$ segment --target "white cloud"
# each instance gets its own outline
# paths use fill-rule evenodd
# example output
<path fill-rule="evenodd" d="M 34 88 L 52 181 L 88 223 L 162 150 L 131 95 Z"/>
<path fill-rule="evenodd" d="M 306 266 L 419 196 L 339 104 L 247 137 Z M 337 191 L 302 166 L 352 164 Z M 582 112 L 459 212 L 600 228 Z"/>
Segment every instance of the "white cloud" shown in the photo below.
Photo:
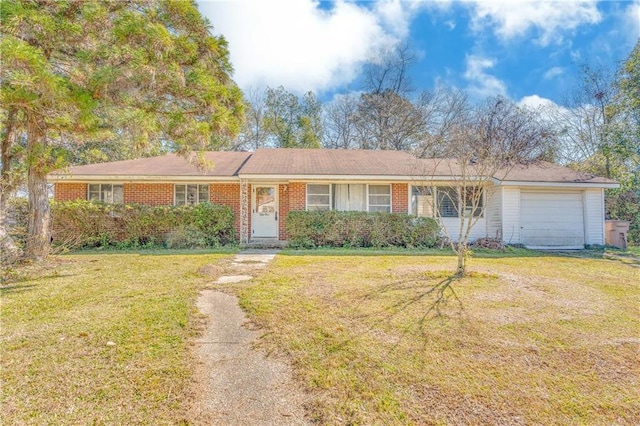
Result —
<path fill-rule="evenodd" d="M 518 105 L 525 107 L 528 107 L 534 109 L 541 107 L 550 107 L 548 106 L 558 107 L 554 102 L 546 98 L 541 97 L 536 94 L 532 95 L 523 97 L 519 102 L 518 100 Z"/>
<path fill-rule="evenodd" d="M 552 67 L 544 73 L 543 77 L 545 80 L 549 80 L 564 74 L 565 73 L 565 69 L 561 67 Z"/>
<path fill-rule="evenodd" d="M 494 96 L 498 95 L 507 96 L 507 89 L 505 83 L 501 80 L 486 72 L 495 66 L 495 59 L 475 55 L 467 55 L 466 60 L 466 70 L 463 77 L 469 82 L 467 90 L 471 97 L 479 100 L 490 96 Z"/>
<path fill-rule="evenodd" d="M 232 63 L 235 69 L 234 80 L 243 88 L 254 86 L 284 86 L 287 90 L 299 93 L 311 90 L 318 92 L 335 88 L 350 82 L 356 78 L 363 62 L 377 51 L 393 46 L 407 36 L 412 15 L 418 8 L 414 5 L 396 0 L 364 5 L 359 5 L 341 0 L 335 2 L 329 10 L 320 8 L 317 0 L 240 0 L 229 1 L 199 2 L 200 12 L 212 22 L 215 34 L 222 34 L 228 40 Z"/>
<path fill-rule="evenodd" d="M 626 33 L 630 43 L 633 46 L 637 41 L 640 36 L 640 1 L 636 1 L 630 2 L 630 3 L 625 10 L 623 22 L 623 31 Z"/>
<path fill-rule="evenodd" d="M 530 1 L 500 0 L 492 1 L 483 0 L 473 3 L 472 27 L 476 31 L 481 32 L 488 26 L 495 27 L 496 34 L 501 38 L 506 40 L 526 35 L 532 29 L 539 31 L 539 37 L 535 40 L 542 45 L 548 45 L 552 43 L 563 43 L 563 33 L 573 31 L 581 25 L 590 24 L 597 24 L 603 18 L 597 8 L 597 0 L 569 1 Z"/>

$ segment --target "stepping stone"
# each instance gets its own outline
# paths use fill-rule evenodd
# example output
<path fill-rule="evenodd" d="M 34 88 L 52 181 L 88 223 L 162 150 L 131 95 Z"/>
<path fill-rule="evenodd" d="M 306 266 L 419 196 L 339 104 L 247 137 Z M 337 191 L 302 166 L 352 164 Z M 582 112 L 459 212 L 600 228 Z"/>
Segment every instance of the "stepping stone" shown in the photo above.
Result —
<path fill-rule="evenodd" d="M 225 276 L 218 278 L 215 282 L 216 284 L 220 284 L 237 283 L 250 280 L 253 279 L 253 276 L 247 275 L 235 275 L 233 276 Z"/>

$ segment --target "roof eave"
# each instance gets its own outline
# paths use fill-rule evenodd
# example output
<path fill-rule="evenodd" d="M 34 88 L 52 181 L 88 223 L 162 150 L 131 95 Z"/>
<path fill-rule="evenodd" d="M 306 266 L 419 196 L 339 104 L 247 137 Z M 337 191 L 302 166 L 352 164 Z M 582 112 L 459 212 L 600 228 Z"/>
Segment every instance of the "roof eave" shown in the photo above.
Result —
<path fill-rule="evenodd" d="M 568 188 L 596 188 L 615 189 L 620 187 L 620 184 L 615 182 L 570 182 L 562 181 L 556 182 L 534 181 L 506 181 L 508 180 L 501 181 L 498 179 L 494 179 L 494 183 L 498 186 L 512 186 L 535 187 L 554 187 L 559 188 L 563 187 Z"/>
<path fill-rule="evenodd" d="M 93 175 L 71 174 L 57 175 L 53 174 L 47 176 L 47 180 L 51 182 L 128 182 L 132 181 L 141 182 L 165 182 L 188 181 L 237 181 L 240 179 L 236 176 L 220 176 L 198 175 L 177 176 L 167 175 Z"/>
<path fill-rule="evenodd" d="M 293 181 L 316 180 L 333 180 L 350 181 L 354 180 L 381 181 L 446 181 L 459 180 L 460 176 L 441 176 L 419 175 L 364 175 L 360 174 L 356 175 L 336 174 L 292 174 L 288 175 L 278 174 L 264 174 L 250 173 L 248 174 L 239 174 L 240 179 L 267 181 L 276 180 L 289 180 Z M 482 180 L 475 177 L 468 177 L 469 180 Z"/>

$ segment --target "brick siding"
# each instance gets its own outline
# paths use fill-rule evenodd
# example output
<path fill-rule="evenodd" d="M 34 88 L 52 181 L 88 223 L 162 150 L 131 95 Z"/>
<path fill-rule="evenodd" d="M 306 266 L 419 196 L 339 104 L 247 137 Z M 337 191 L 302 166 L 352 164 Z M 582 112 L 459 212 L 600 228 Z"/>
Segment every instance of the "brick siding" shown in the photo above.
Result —
<path fill-rule="evenodd" d="M 289 184 L 288 194 L 289 200 L 289 211 L 305 210 L 306 206 L 306 184 L 302 182 L 294 182 Z"/>
<path fill-rule="evenodd" d="M 289 186 L 288 184 L 279 184 L 278 187 L 279 209 L 278 216 L 279 236 L 279 240 L 287 240 L 286 227 L 286 217 L 289 211 L 289 200 L 288 196 Z"/>
<path fill-rule="evenodd" d="M 134 203 L 148 205 L 172 205 L 174 202 L 174 184 L 170 183 L 124 183 L 124 203 Z"/>
<path fill-rule="evenodd" d="M 408 213 L 408 183 L 393 183 L 391 188 L 392 192 L 392 212 L 397 213 Z"/>
<path fill-rule="evenodd" d="M 55 182 L 54 187 L 54 197 L 56 201 L 74 201 L 79 199 L 83 200 L 87 200 L 87 183 L 81 183 Z"/>
<path fill-rule="evenodd" d="M 174 183 L 124 183 L 124 202 L 151 205 L 172 205 L 174 201 Z M 278 214 L 279 240 L 287 240 L 286 225 L 286 216 L 291 211 L 306 209 L 306 182 L 293 182 L 291 184 L 278 184 L 279 210 Z M 239 236 L 240 230 L 240 183 L 211 183 L 210 188 L 210 201 L 215 204 L 231 207 L 235 217 L 235 226 Z M 55 199 L 59 201 L 71 201 L 79 199 L 87 199 L 87 183 L 80 183 L 55 182 Z M 408 183 L 392 183 L 392 212 L 407 213 L 408 209 Z M 251 235 L 251 204 L 247 208 L 249 226 L 247 230 L 249 239 Z M 252 194 L 252 186 L 248 184 L 248 194 Z M 251 203 L 251 197 L 247 202 Z"/>
<path fill-rule="evenodd" d="M 230 207 L 234 214 L 235 220 L 234 224 L 239 237 L 240 233 L 240 183 L 215 183 L 210 185 L 210 199 L 211 203 Z"/>

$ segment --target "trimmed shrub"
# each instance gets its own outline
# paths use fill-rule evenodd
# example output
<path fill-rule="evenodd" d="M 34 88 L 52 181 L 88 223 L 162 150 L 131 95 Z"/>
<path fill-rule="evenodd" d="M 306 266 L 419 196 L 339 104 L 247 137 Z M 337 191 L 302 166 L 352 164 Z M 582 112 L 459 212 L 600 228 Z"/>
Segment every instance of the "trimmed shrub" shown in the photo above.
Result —
<path fill-rule="evenodd" d="M 233 211 L 228 207 L 204 203 L 191 206 L 152 206 L 129 204 L 105 204 L 80 200 L 69 202 L 52 202 L 52 208 L 54 245 L 69 248 L 108 246 L 127 247 L 163 246 L 174 248 L 216 247 L 236 242 Z"/>
<path fill-rule="evenodd" d="M 330 247 L 435 247 L 438 238 L 439 226 L 433 218 L 421 218 L 399 213 L 379 213 L 357 212 L 323 211 L 291 211 L 287 217 L 287 230 L 290 246 L 297 248 Z"/>

